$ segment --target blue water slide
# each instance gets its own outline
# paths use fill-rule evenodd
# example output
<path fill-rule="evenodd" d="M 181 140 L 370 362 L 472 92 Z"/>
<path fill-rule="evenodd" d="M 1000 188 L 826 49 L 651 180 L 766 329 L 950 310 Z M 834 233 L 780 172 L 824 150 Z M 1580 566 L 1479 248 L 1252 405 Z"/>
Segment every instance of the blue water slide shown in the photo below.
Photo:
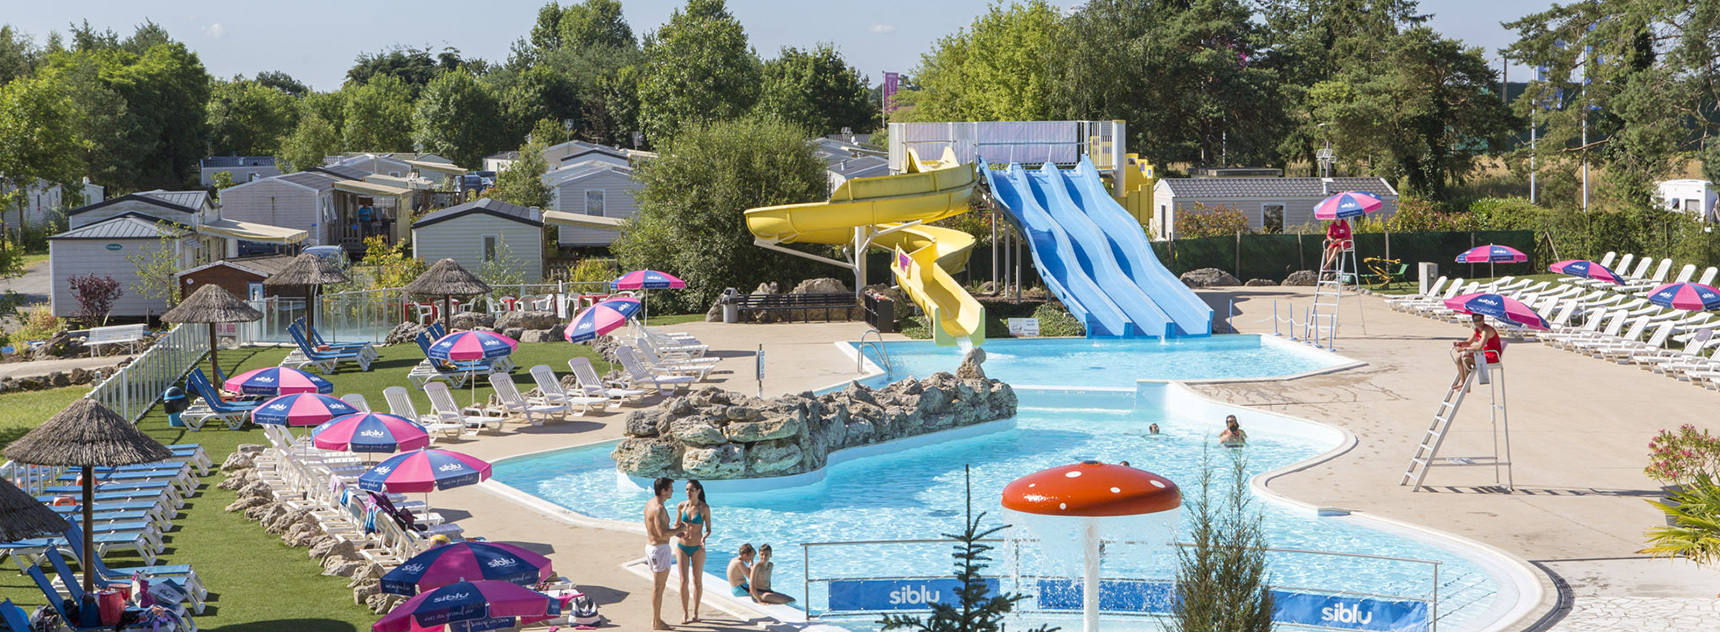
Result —
<path fill-rule="evenodd" d="M 1099 226 L 1094 223 L 1071 196 L 1067 174 L 1049 163 L 1029 174 L 1029 181 L 1034 186 L 1035 199 L 1056 224 L 1056 228 L 1068 236 L 1081 271 L 1094 282 L 1105 295 L 1124 312 L 1128 322 L 1125 337 L 1141 336 L 1164 337 L 1172 332 L 1170 318 L 1129 279 L 1128 272 L 1122 268 L 1109 240 Z"/>
<path fill-rule="evenodd" d="M 1037 202 L 1027 172 L 1013 163 L 1005 171 L 983 170 L 992 195 L 1029 242 L 1035 267 L 1051 292 L 1060 299 L 1075 318 L 1085 324 L 1089 336 L 1121 337 L 1127 333 L 1126 319 L 1122 311 L 1077 264 L 1073 246 L 1068 237 Z"/>
<path fill-rule="evenodd" d="M 1210 335 L 1212 328 L 1213 310 L 1159 261 L 1153 252 L 1138 221 L 1111 197 L 1096 168 L 1085 156 L 1075 170 L 1065 173 L 1071 199 L 1103 233 L 1110 242 L 1111 249 L 1128 278 L 1169 317 L 1173 327 L 1171 334 L 1181 336 Z"/>

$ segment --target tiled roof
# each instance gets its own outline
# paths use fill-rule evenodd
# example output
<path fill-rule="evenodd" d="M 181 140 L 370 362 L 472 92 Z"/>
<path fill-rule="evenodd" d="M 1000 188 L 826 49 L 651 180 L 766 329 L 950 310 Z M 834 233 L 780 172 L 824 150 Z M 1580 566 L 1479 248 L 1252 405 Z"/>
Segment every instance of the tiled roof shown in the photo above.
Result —
<path fill-rule="evenodd" d="M 1319 177 L 1245 178 L 1167 178 L 1161 180 L 1177 198 L 1320 198 L 1350 190 L 1363 191 L 1394 199 L 1398 194 L 1383 178 L 1347 177 L 1331 178 L 1326 183 Z"/>
<path fill-rule="evenodd" d="M 412 228 L 416 229 L 473 213 L 483 213 L 535 226 L 542 226 L 542 222 L 535 212 L 530 209 L 491 198 L 481 199 L 432 212 L 412 224 Z"/>
<path fill-rule="evenodd" d="M 214 156 L 201 159 L 200 166 L 204 168 L 216 168 L 261 166 L 272 167 L 276 165 L 274 156 Z"/>
<path fill-rule="evenodd" d="M 190 233 L 180 224 L 166 221 L 134 211 L 49 237 L 56 240 L 136 239 L 159 239 L 165 229 L 170 237 L 180 237 Z"/>

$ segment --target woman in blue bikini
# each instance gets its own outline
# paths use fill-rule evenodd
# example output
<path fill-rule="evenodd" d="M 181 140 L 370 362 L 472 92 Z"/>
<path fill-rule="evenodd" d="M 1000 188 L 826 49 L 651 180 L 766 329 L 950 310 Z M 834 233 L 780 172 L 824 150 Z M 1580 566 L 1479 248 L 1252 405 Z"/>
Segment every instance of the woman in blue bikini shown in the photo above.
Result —
<path fill-rule="evenodd" d="M 679 534 L 675 541 L 677 562 L 680 574 L 680 593 L 684 616 L 683 624 L 699 622 L 698 610 L 702 597 L 703 566 L 706 560 L 705 542 L 711 532 L 711 514 L 702 485 L 697 480 L 688 480 L 685 488 L 687 500 L 678 504 L 676 511 L 676 528 Z M 689 590 L 689 575 L 691 579 L 691 590 Z M 689 595 L 691 599 L 691 607 L 689 610 Z"/>

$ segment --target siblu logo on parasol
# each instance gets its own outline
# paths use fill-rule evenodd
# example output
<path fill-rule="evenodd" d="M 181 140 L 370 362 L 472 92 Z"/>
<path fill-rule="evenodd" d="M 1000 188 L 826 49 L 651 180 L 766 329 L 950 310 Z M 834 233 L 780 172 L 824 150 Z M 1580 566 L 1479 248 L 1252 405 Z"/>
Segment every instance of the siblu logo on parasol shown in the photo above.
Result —
<path fill-rule="evenodd" d="M 385 436 L 385 433 L 379 430 L 368 429 L 358 433 L 360 437 L 375 438 L 379 438 Z"/>
<path fill-rule="evenodd" d="M 450 472 L 459 471 L 465 468 L 463 464 L 456 462 L 449 462 L 451 463 L 446 463 L 437 467 L 437 471 L 444 472 Z"/>
<path fill-rule="evenodd" d="M 392 471 L 392 467 L 384 465 L 377 465 L 372 471 L 375 473 L 385 475 Z"/>
<path fill-rule="evenodd" d="M 443 603 L 453 601 L 469 599 L 470 597 L 470 593 L 464 592 L 458 593 L 450 593 L 439 596 L 431 601 L 434 603 Z"/>
<path fill-rule="evenodd" d="M 407 564 L 402 566 L 397 569 L 404 573 L 416 573 L 425 570 L 426 565 L 417 563 Z"/>
<path fill-rule="evenodd" d="M 275 378 L 273 376 L 263 375 L 259 375 L 252 379 L 258 382 L 262 382 L 266 383 L 275 381 Z"/>
<path fill-rule="evenodd" d="M 280 411 L 288 409 L 288 405 L 284 403 L 279 403 L 268 406 L 272 410 Z"/>
<path fill-rule="evenodd" d="M 497 558 L 489 561 L 486 565 L 491 568 L 498 568 L 514 566 L 518 565 L 518 561 L 513 558 Z"/>

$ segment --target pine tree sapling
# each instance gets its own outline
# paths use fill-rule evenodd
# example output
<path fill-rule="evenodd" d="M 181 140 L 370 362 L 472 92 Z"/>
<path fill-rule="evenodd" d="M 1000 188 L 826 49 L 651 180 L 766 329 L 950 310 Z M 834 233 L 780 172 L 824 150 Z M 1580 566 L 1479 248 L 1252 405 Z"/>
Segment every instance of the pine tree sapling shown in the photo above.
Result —
<path fill-rule="evenodd" d="M 1179 550 L 1179 568 L 1176 587 L 1178 597 L 1174 613 L 1166 627 L 1174 632 L 1268 632 L 1273 629 L 1273 596 L 1267 584 L 1267 563 L 1262 515 L 1252 505 L 1245 458 L 1240 451 L 1234 451 L 1229 489 L 1216 489 L 1209 445 L 1203 452 L 1198 498 L 1191 508 L 1189 542 Z"/>
<path fill-rule="evenodd" d="M 123 293 L 120 282 L 108 275 L 92 274 L 72 276 L 68 281 L 73 297 L 78 301 L 80 308 L 77 316 L 89 327 L 105 325 L 107 317 L 114 303 Z"/>
<path fill-rule="evenodd" d="M 966 519 L 963 533 L 941 535 L 957 542 L 953 556 L 956 561 L 954 578 L 960 583 L 957 604 L 931 603 L 931 616 L 886 615 L 877 622 L 885 630 L 911 630 L 917 632 L 1003 632 L 1004 618 L 1027 595 L 1006 593 L 992 594 L 983 574 L 991 558 L 986 554 L 995 548 L 982 540 L 1010 527 L 1005 525 L 983 530 L 980 525 L 986 512 L 974 516 L 972 504 L 971 471 L 964 467 L 966 482 Z M 1057 628 L 1041 626 L 1028 632 L 1056 632 Z"/>

